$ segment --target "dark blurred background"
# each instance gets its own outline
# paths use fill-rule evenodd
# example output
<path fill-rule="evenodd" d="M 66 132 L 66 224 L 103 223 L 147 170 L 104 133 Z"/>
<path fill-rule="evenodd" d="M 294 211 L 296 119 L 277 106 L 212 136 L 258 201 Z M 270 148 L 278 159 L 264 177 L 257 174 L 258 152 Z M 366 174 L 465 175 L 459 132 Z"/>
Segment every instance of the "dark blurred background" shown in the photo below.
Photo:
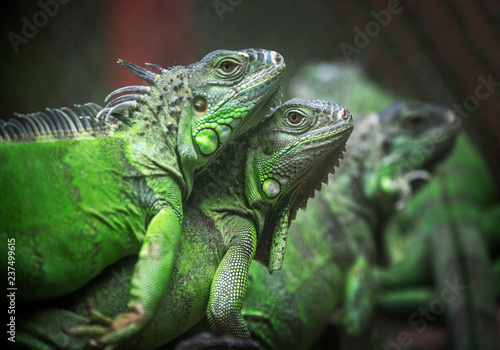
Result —
<path fill-rule="evenodd" d="M 496 0 L 419 1 L 415 0 L 365 0 L 345 1 L 323 0 L 183 0 L 119 1 L 43 0 L 39 1 L 2 1 L 2 36 L 0 51 L 0 118 L 7 119 L 15 112 L 30 112 L 91 101 L 101 104 L 108 93 L 119 87 L 142 82 L 115 62 L 119 57 L 139 65 L 150 62 L 166 67 L 179 63 L 184 65 L 197 61 L 207 53 L 218 48 L 234 49 L 257 47 L 276 50 L 285 57 L 288 72 L 285 84 L 285 98 L 293 97 L 286 87 L 290 80 L 305 64 L 313 62 L 336 61 L 360 66 L 376 85 L 387 89 L 404 98 L 435 102 L 451 107 L 464 118 L 466 129 L 486 157 L 498 184 L 500 169 L 500 3 Z"/>

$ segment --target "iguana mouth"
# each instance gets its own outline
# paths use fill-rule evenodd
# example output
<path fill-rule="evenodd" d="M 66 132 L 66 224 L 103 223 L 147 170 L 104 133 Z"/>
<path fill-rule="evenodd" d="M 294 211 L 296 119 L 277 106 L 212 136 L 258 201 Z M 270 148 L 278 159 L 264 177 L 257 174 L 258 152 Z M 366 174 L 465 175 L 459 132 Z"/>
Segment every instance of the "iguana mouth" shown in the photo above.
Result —
<path fill-rule="evenodd" d="M 246 132 L 250 127 L 246 125 L 252 124 L 252 118 L 248 115 L 270 115 L 277 106 L 281 105 L 281 98 L 283 95 L 281 81 L 281 77 L 276 78 L 276 76 L 280 75 L 285 68 L 284 62 L 283 64 L 277 67 L 273 67 L 271 71 L 264 71 L 254 80 L 252 85 L 248 86 L 244 86 L 244 89 L 240 86 L 234 90 L 235 94 L 227 99 L 224 104 L 245 92 L 258 88 L 261 85 L 272 85 L 261 87 L 271 92 L 268 96 L 261 100 L 262 96 L 258 96 L 249 102 L 250 103 L 259 104 L 260 106 L 252 109 L 244 119 L 241 126 L 238 127 L 239 134 Z"/>
<path fill-rule="evenodd" d="M 423 185 L 427 183 L 430 179 L 431 174 L 436 171 L 436 167 L 444 161 L 449 155 L 454 147 L 455 139 L 454 137 L 450 137 L 450 138 L 441 143 L 435 153 L 426 161 L 421 165 L 421 169 L 420 171 L 423 175 L 425 172 L 428 176 L 411 176 L 415 171 L 407 173 L 406 176 L 409 177 L 408 182 L 412 193 L 417 192 Z"/>
<path fill-rule="evenodd" d="M 269 70 L 264 70 L 250 82 L 247 82 L 252 84 L 250 85 L 244 84 L 235 88 L 236 93 L 244 92 L 266 82 L 272 82 L 274 77 L 280 74 L 287 66 L 283 63 L 278 66 L 274 66 Z"/>
<path fill-rule="evenodd" d="M 281 74 L 286 68 L 285 62 L 281 58 L 278 60 L 276 60 L 276 64 L 272 65 L 270 70 L 264 69 L 254 76 L 252 80 L 242 85 L 238 85 L 233 89 L 233 93 L 224 100 L 220 102 L 219 106 L 223 106 L 231 100 L 243 93 L 254 89 L 260 85 L 265 84 L 275 84 L 279 85 L 275 88 L 272 86 L 267 87 L 266 90 L 272 90 L 276 91 L 276 89 L 281 90 L 281 78 L 277 80 L 275 78 L 276 76 Z M 280 53 L 276 53 L 277 56 L 281 57 Z M 261 96 L 258 96 L 254 99 L 257 99 Z M 254 100 L 249 102 L 255 102 Z"/>

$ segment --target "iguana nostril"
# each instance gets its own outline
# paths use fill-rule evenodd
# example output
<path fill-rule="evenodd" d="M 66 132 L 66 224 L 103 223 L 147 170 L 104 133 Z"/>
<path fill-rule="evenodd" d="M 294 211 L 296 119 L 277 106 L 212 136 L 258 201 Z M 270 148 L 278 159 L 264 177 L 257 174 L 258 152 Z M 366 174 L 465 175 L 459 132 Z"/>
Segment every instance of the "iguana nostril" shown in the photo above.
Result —
<path fill-rule="evenodd" d="M 339 113 L 339 114 L 343 120 L 347 120 L 349 117 L 350 113 L 344 108 L 342 108 L 340 112 Z"/>
<path fill-rule="evenodd" d="M 272 58 L 273 58 L 275 62 L 281 62 L 282 58 L 282 56 L 277 52 L 273 52 L 272 54 Z"/>

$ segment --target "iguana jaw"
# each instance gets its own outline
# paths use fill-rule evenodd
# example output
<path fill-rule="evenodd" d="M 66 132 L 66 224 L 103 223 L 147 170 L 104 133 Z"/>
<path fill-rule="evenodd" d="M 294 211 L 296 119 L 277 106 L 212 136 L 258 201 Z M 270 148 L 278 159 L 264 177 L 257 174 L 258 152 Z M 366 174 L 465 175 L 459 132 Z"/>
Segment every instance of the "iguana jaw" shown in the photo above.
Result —
<path fill-rule="evenodd" d="M 335 174 L 335 167 L 339 167 L 339 159 L 343 159 L 343 153 L 346 149 L 345 146 L 352 129 L 353 123 L 340 129 L 335 133 L 330 141 L 332 148 L 328 151 L 317 161 L 317 165 L 310 171 L 304 174 L 298 181 L 299 185 L 295 188 L 291 190 L 291 194 L 289 195 L 289 199 L 293 204 L 290 210 L 290 221 L 294 220 L 297 210 L 300 208 L 305 211 L 308 199 L 313 198 L 316 191 L 320 191 L 323 183 L 328 184 L 329 174 Z"/>
<path fill-rule="evenodd" d="M 249 112 L 239 127 L 234 136 L 237 137 L 256 125 L 263 120 L 262 116 L 267 116 L 271 113 L 275 107 L 281 104 L 281 97 L 283 96 L 281 82 L 284 75 L 279 75 L 282 71 L 274 71 L 270 79 L 262 81 L 262 80 L 247 89 L 258 89 L 263 91 L 267 91 L 268 95 L 267 96 L 263 95 L 259 100 L 255 99 L 251 103 L 258 102 L 254 108 Z M 239 92 L 238 96 L 244 98 L 246 91 Z"/>

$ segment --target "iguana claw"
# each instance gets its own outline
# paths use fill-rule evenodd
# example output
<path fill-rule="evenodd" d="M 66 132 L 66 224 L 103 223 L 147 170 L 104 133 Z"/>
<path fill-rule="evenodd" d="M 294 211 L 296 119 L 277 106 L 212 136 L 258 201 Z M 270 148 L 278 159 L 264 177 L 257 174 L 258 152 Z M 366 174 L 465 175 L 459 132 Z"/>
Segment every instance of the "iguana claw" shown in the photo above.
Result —
<path fill-rule="evenodd" d="M 92 308 L 91 302 L 86 305 L 86 309 L 88 314 L 89 319 L 93 322 L 95 322 L 99 323 L 104 326 L 111 327 L 112 327 L 112 319 L 103 315 L 103 314 L 96 310 Z"/>
<path fill-rule="evenodd" d="M 134 334 L 144 326 L 145 317 L 140 307 L 133 307 L 131 312 L 121 314 L 113 319 L 107 317 L 98 311 L 92 308 L 90 303 L 86 305 L 89 321 L 98 324 L 91 324 L 76 326 L 64 330 L 65 333 L 74 337 L 88 337 L 93 339 L 89 340 L 89 344 L 90 348 L 110 350 L 116 347 L 116 343 L 121 342 L 130 335 Z"/>
<path fill-rule="evenodd" d="M 62 328 L 61 330 L 68 335 L 73 337 L 77 337 L 77 334 L 70 329 Z"/>
<path fill-rule="evenodd" d="M 131 312 L 121 314 L 112 320 L 99 312 L 90 308 L 88 309 L 90 312 L 89 318 L 94 322 L 100 323 L 102 325 L 85 325 L 73 327 L 66 331 L 67 333 L 74 336 L 81 336 L 94 337 L 89 342 L 89 347 L 97 349 L 111 350 L 115 348 L 126 339 L 135 334 L 146 325 L 144 314 L 140 312 L 140 308 L 133 307 Z"/>
<path fill-rule="evenodd" d="M 89 323 L 99 323 L 95 325 L 89 324 L 81 325 L 63 329 L 65 333 L 73 337 L 95 337 L 104 335 L 109 332 L 112 328 L 111 319 L 106 317 L 99 312 L 93 309 L 91 303 L 87 303 L 85 307 L 89 321 Z"/>
<path fill-rule="evenodd" d="M 109 331 L 109 329 L 105 327 L 96 325 L 84 325 L 80 326 L 75 326 L 68 329 L 63 329 L 64 332 L 69 335 L 75 337 L 94 337 L 101 336 L 105 334 Z"/>

